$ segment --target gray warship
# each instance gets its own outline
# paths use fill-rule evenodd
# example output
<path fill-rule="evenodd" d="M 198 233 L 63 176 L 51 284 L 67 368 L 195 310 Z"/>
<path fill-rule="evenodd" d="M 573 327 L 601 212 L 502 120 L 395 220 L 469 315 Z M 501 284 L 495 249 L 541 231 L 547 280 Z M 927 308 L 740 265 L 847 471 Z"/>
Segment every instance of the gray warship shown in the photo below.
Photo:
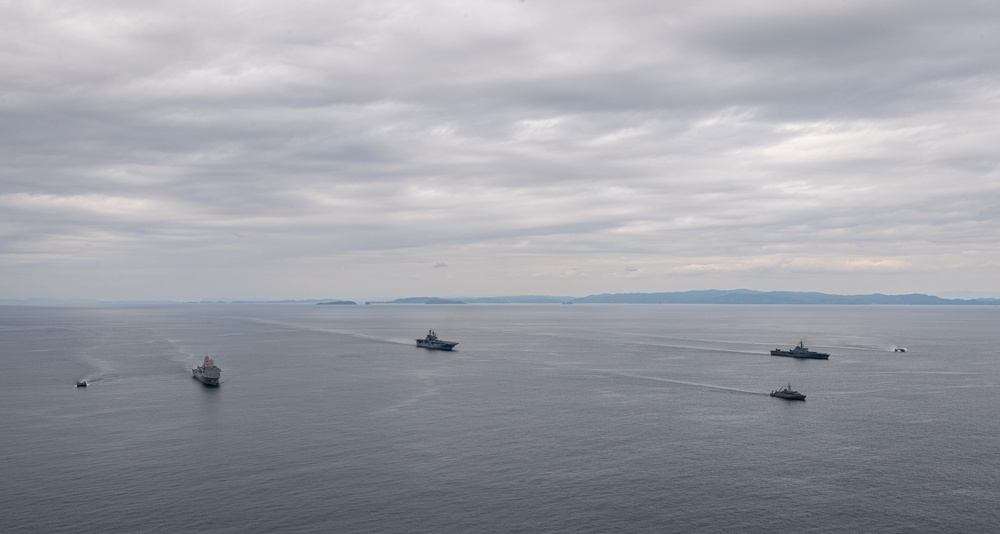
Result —
<path fill-rule="evenodd" d="M 218 386 L 220 382 L 221 370 L 215 363 L 213 359 L 207 356 L 206 355 L 202 364 L 192 369 L 193 378 L 198 380 L 208 386 Z"/>
<path fill-rule="evenodd" d="M 830 355 L 827 353 L 822 353 L 809 350 L 808 348 L 804 346 L 804 342 L 800 339 L 800 343 L 795 347 L 790 350 L 776 349 L 771 350 L 770 354 L 774 356 L 782 356 L 807 359 L 829 359 Z"/>
<path fill-rule="evenodd" d="M 423 338 L 416 339 L 416 343 L 417 347 L 432 349 L 451 351 L 458 342 L 448 341 L 439 339 L 434 330 L 429 330 L 427 335 Z"/>
<path fill-rule="evenodd" d="M 788 385 L 777 390 L 772 391 L 769 395 L 773 397 L 782 398 L 788 400 L 799 400 L 804 401 L 807 396 L 796 391 L 791 388 L 790 383 Z"/>

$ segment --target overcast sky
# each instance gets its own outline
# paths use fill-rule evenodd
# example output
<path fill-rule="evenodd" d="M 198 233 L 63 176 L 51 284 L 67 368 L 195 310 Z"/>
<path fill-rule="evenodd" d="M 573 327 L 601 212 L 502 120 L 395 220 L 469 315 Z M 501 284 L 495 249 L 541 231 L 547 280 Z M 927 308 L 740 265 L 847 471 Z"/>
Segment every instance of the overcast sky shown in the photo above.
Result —
<path fill-rule="evenodd" d="M 375 299 L 414 296 L 572 295 L 741 288 L 846 293 L 928 293 L 946 296 L 1000 296 L 1000 3 L 993 1 L 737 1 L 477 0 L 260 2 L 247 0 L 136 2 L 130 0 L 0 1 L 0 298 L 61 297 L 110 299 L 295 298 Z"/>

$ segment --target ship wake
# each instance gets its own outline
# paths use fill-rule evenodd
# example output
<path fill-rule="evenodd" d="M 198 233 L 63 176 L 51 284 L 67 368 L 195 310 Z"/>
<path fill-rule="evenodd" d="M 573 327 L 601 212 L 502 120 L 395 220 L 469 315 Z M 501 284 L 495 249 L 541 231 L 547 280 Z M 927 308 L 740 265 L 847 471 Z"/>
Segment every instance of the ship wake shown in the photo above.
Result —
<path fill-rule="evenodd" d="M 668 384 L 724 391 L 743 394 L 768 396 L 768 393 L 763 392 L 710 384 L 680 380 L 636 374 L 604 369 L 591 369 L 592 372 L 606 376 L 622 377 L 662 384 Z"/>

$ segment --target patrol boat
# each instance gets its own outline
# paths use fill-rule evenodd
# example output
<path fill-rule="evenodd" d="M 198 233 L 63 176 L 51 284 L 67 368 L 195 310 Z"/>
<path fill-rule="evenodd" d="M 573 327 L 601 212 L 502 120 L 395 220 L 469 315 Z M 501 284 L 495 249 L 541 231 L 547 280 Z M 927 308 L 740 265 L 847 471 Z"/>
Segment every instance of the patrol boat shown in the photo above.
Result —
<path fill-rule="evenodd" d="M 430 349 L 444 350 L 451 351 L 458 342 L 441 340 L 433 330 L 429 330 L 427 335 L 421 339 L 416 339 L 416 346 Z"/>
<path fill-rule="evenodd" d="M 206 355 L 202 364 L 192 369 L 193 378 L 198 380 L 204 384 L 210 386 L 218 386 L 220 382 L 221 370 L 220 368 L 216 366 L 214 360 Z"/>
<path fill-rule="evenodd" d="M 789 400 L 800 400 L 804 401 L 807 396 L 796 391 L 791 388 L 790 383 L 788 385 L 777 390 L 772 391 L 769 396 L 781 398 Z"/>
<path fill-rule="evenodd" d="M 809 359 L 829 359 L 830 355 L 827 353 L 822 353 L 809 350 L 808 348 L 804 346 L 804 342 L 800 339 L 800 343 L 795 347 L 790 350 L 776 349 L 770 351 L 770 354 L 774 356 L 782 356 Z"/>

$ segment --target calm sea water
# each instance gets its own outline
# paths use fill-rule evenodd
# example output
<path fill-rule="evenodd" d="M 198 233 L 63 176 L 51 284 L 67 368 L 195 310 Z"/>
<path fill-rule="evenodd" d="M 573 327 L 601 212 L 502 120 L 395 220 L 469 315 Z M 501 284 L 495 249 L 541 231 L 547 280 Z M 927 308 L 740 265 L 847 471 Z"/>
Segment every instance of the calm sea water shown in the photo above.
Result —
<path fill-rule="evenodd" d="M 507 305 L 364 306 L 180 305 L 176 306 L 76 308 L 0 307 L 0 459 L 0 529 L 4 532 L 454 532 L 997 532 L 1000 528 L 1000 309 L 995 307 Z M 207 353 L 224 369 L 221 388 L 208 388 L 191 379 L 189 370 Z M 802 361 L 768 355 L 773 347 L 789 348 L 800 340 L 833 356 L 829 361 Z M 461 343 L 454 353 L 417 349 L 412 341 L 430 329 Z M 789 382 L 809 397 L 805 403 L 770 398 L 766 393 Z M 92 387 L 74 388 L 77 379 L 88 379 Z"/>

